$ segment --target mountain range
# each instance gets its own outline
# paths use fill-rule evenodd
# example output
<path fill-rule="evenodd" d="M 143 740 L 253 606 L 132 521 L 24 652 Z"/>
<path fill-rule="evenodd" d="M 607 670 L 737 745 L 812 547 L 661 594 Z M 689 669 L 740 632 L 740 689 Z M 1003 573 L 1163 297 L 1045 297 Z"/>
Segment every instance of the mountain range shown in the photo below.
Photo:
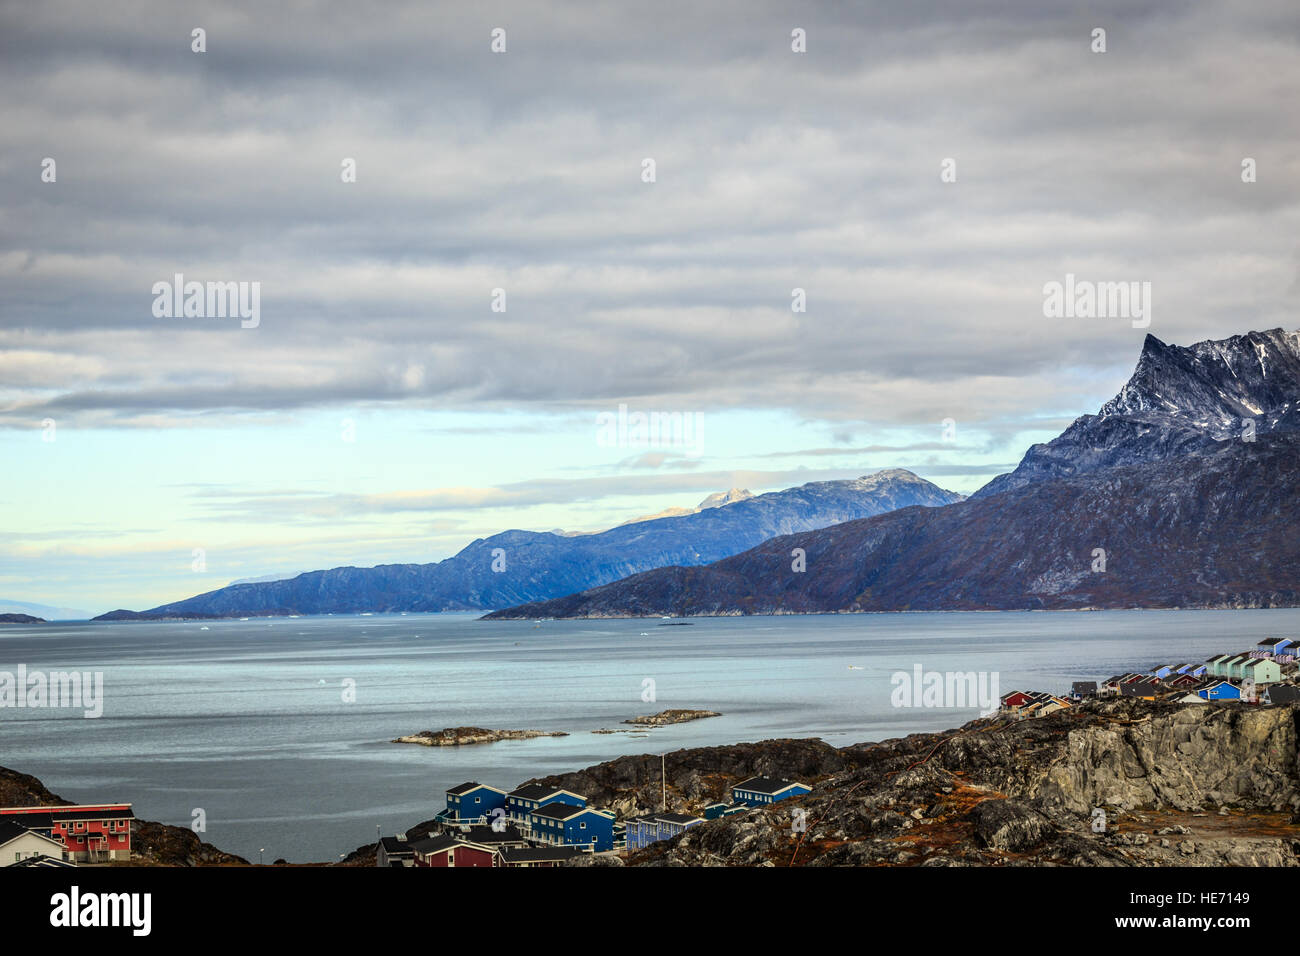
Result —
<path fill-rule="evenodd" d="M 997 478 L 966 500 L 935 509 L 906 508 L 820 530 L 781 536 L 718 562 L 692 567 L 664 567 L 572 595 L 495 612 L 490 618 L 583 617 L 977 609 L 1064 609 L 1134 607 L 1268 607 L 1300 604 L 1300 414 L 1300 334 L 1276 329 L 1178 348 L 1148 335 L 1133 375 L 1123 389 L 1096 414 L 1080 417 L 1054 441 L 1031 448 L 1015 471 Z"/>
<path fill-rule="evenodd" d="M 483 610 L 557 597 L 610 582 L 659 566 L 703 564 L 740 552 L 774 536 L 825 527 L 903 507 L 945 506 L 962 498 L 902 469 L 890 469 L 856 479 L 818 482 L 756 496 L 736 490 L 708 497 L 693 513 L 642 520 L 593 534 L 573 535 L 512 530 L 474 541 L 456 555 L 438 563 L 345 567 L 304 573 L 288 579 L 239 583 L 141 612 L 121 610 L 98 616 L 97 620 L 230 617 L 369 612 Z"/>
<path fill-rule="evenodd" d="M 1300 429 L 1300 333 L 1274 329 L 1181 347 L 1168 345 L 1148 334 L 1134 372 L 1125 386 L 1094 415 L 1081 416 L 1051 443 L 1032 446 L 1014 472 L 993 479 L 971 497 L 986 497 L 1039 480 L 1076 475 L 1116 466 L 1165 460 L 1208 451 L 1225 441 Z"/>

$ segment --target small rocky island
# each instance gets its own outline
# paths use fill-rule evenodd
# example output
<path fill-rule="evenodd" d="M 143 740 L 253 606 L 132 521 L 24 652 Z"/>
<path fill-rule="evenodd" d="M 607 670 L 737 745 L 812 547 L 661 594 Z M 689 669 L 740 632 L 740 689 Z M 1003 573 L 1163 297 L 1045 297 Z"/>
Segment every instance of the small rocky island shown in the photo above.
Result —
<path fill-rule="evenodd" d="M 554 731 L 550 732 L 535 730 L 496 730 L 474 727 L 459 727 L 446 729 L 436 732 L 428 730 L 396 738 L 391 742 L 417 744 L 425 746 L 460 746 L 508 740 L 520 740 L 541 737 L 559 737 L 568 736 L 567 732 Z"/>
<path fill-rule="evenodd" d="M 682 723 L 699 719 L 722 716 L 720 713 L 706 710 L 674 709 L 668 709 L 654 715 L 640 716 L 623 721 L 623 723 L 641 726 L 661 726 Z"/>
<path fill-rule="evenodd" d="M 22 613 L 4 613 L 0 615 L 0 624 L 18 624 L 41 623 L 47 623 L 45 619 L 38 617 Z"/>

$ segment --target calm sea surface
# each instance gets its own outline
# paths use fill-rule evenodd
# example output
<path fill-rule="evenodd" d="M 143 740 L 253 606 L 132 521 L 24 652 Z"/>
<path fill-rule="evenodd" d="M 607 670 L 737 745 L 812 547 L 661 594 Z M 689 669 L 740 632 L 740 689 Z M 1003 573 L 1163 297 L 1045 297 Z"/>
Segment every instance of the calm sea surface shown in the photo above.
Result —
<path fill-rule="evenodd" d="M 660 626 L 656 620 L 585 622 L 480 622 L 471 615 L 336 617 L 190 623 L 114 623 L 0 627 L 0 669 L 103 671 L 104 716 L 87 720 L 76 710 L 0 709 L 0 765 L 35 775 L 62 797 L 83 802 L 130 801 L 139 817 L 188 827 L 195 807 L 206 811 L 208 842 L 253 860 L 328 861 L 356 847 L 430 817 L 443 806 L 443 790 L 472 778 L 508 789 L 531 777 L 581 768 L 616 756 L 779 737 L 821 737 L 835 746 L 954 727 L 977 715 L 976 710 L 891 707 L 891 674 L 911 670 L 997 672 L 1002 694 L 1018 687 L 1065 692 L 1072 681 L 1248 648 L 1264 636 L 1300 636 L 1300 610 L 890 614 L 699 619 L 691 626 Z M 389 743 L 396 735 L 463 725 L 567 731 L 569 736 L 454 748 L 429 748 Z M 725 716 L 654 730 L 644 737 L 590 732 L 669 707 L 713 709 Z M 642 701 L 644 680 L 653 679 L 656 700 Z M 355 702 L 343 700 L 348 681 L 355 681 Z"/>

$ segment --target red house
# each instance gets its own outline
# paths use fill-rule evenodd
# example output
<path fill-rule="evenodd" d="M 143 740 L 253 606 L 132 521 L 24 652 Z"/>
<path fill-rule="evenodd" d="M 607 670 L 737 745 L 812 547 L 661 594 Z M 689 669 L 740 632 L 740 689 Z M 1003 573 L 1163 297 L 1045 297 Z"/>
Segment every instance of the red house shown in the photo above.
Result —
<path fill-rule="evenodd" d="M 1022 691 L 1014 691 L 1003 696 L 1000 701 L 1002 709 L 1015 712 L 1033 702 L 1034 698 L 1032 695 Z"/>
<path fill-rule="evenodd" d="M 9 818 L 30 829 L 62 842 L 67 852 L 68 859 L 79 862 L 106 862 L 112 860 L 129 860 L 131 855 L 131 825 L 135 818 L 129 803 L 115 804 L 0 808 L 0 819 Z"/>
<path fill-rule="evenodd" d="M 414 859 L 414 867 L 493 867 L 496 848 L 461 841 L 452 836 L 442 835 L 415 841 L 410 844 Z"/>

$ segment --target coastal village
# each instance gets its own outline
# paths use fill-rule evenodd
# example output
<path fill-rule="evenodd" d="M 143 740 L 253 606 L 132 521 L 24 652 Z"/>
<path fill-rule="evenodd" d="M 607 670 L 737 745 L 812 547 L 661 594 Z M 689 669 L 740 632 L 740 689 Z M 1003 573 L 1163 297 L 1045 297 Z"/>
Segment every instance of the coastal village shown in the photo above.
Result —
<path fill-rule="evenodd" d="M 730 787 L 730 800 L 705 805 L 698 814 L 669 811 L 666 796 L 660 811 L 619 818 L 611 811 L 591 806 L 585 795 L 543 783 L 529 783 L 508 791 L 479 781 L 468 781 L 445 791 L 445 805 L 429 824 L 377 841 L 375 864 L 380 867 L 552 867 L 570 864 L 587 856 L 624 855 L 670 839 L 695 826 L 809 794 L 813 787 L 797 780 L 752 775 Z M 1248 651 L 1217 654 L 1200 663 L 1161 663 L 1146 671 L 1117 674 L 1100 681 L 1075 682 L 1068 696 L 1017 690 L 1000 697 L 999 715 L 1017 720 L 1045 716 L 1094 697 L 1124 697 L 1193 705 L 1224 703 L 1276 705 L 1300 702 L 1300 639 L 1267 638 Z M 79 805 L 0 807 L 0 866 L 38 868 L 129 862 L 132 858 L 131 835 L 136 819 L 129 802 Z M 628 723 L 688 719 L 713 712 L 676 711 Z M 451 743 L 431 734 L 414 742 L 437 745 Z M 452 740 L 476 738 L 453 735 Z"/>
<path fill-rule="evenodd" d="M 589 807 L 586 796 L 543 784 L 527 784 L 509 792 L 474 780 L 446 790 L 446 804 L 429 829 L 380 838 L 375 861 L 378 867 L 551 867 L 564 865 L 585 854 L 618 854 L 643 849 L 655 842 L 669 839 L 708 820 L 741 813 L 812 792 L 809 784 L 755 775 L 732 786 L 730 802 L 716 802 L 704 808 L 703 816 L 665 811 L 619 819 L 609 811 Z"/>
<path fill-rule="evenodd" d="M 1250 651 L 1217 654 L 1200 663 L 1159 664 L 1145 672 L 1131 672 L 1111 676 L 1100 682 L 1075 682 L 1068 698 L 1035 691 L 1014 691 L 1001 697 L 1001 713 L 1021 718 L 1043 716 L 1090 697 L 1120 696 L 1187 704 L 1202 704 L 1221 701 L 1233 701 L 1254 704 L 1284 704 L 1300 701 L 1300 639 L 1270 637 L 1261 641 Z"/>

